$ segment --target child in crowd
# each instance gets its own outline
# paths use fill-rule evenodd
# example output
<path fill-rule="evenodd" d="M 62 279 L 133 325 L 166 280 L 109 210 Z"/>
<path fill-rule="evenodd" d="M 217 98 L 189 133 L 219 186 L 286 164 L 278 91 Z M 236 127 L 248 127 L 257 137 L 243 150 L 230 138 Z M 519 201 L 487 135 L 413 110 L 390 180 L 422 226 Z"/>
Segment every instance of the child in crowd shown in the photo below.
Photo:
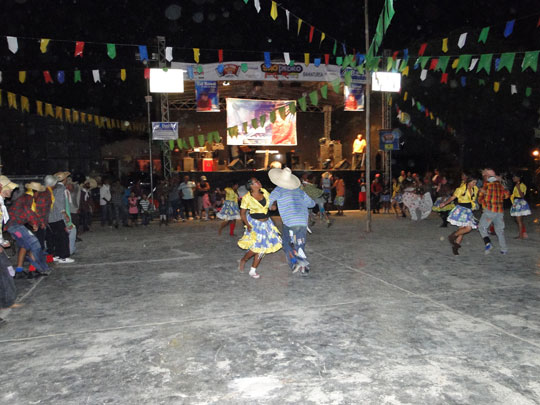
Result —
<path fill-rule="evenodd" d="M 130 218 L 131 226 L 137 226 L 138 216 L 139 211 L 138 206 L 139 196 L 138 198 L 132 190 L 129 197 L 128 198 L 128 211 Z"/>
<path fill-rule="evenodd" d="M 383 213 L 387 214 L 389 213 L 390 205 L 391 194 L 390 187 L 388 180 L 385 180 L 385 184 L 381 195 L 380 200 L 383 209 Z"/>
<path fill-rule="evenodd" d="M 163 194 L 160 196 L 159 203 L 160 227 L 163 223 L 164 224 L 168 226 L 168 219 L 167 215 L 168 211 L 168 202 L 165 195 Z"/>
<path fill-rule="evenodd" d="M 207 190 L 205 190 L 203 195 L 202 198 L 202 208 L 203 208 L 205 212 L 205 216 L 204 221 L 208 221 L 209 219 L 209 213 L 210 209 L 212 206 L 210 199 L 209 191 Z"/>
<path fill-rule="evenodd" d="M 146 194 L 142 194 L 142 198 L 139 202 L 140 208 L 141 206 L 142 225 L 146 226 L 149 224 L 150 220 L 150 210 L 151 204 Z"/>
<path fill-rule="evenodd" d="M 219 188 L 216 188 L 213 194 L 213 204 L 214 212 L 216 213 L 220 212 L 223 206 L 223 199 L 224 195 L 223 191 Z"/>

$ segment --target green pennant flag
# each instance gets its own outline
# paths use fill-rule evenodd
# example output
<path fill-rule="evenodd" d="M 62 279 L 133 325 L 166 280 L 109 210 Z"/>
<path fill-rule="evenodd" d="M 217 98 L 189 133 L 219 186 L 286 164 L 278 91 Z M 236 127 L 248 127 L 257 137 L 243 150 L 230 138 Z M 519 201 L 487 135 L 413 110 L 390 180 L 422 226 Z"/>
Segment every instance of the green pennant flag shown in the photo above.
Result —
<path fill-rule="evenodd" d="M 241 66 L 241 70 L 244 74 L 245 73 L 248 71 L 248 64 L 246 63 L 242 63 Z"/>
<path fill-rule="evenodd" d="M 402 72 L 408 67 L 408 63 L 407 63 L 404 61 L 403 61 L 400 66 L 400 67 L 399 71 Z"/>
<path fill-rule="evenodd" d="M 184 137 L 183 140 L 182 138 L 183 147 L 185 150 L 189 150 L 190 149 L 187 141 Z"/>
<path fill-rule="evenodd" d="M 422 107 L 421 103 L 417 101 L 416 104 L 416 108 L 417 106 L 418 111 L 420 111 Z"/>
<path fill-rule="evenodd" d="M 418 58 L 415 64 L 416 65 L 420 65 L 422 69 L 425 69 L 425 67 L 430 58 L 429 56 L 422 56 Z"/>
<path fill-rule="evenodd" d="M 395 61 L 394 60 L 392 57 L 387 57 L 386 71 L 388 72 L 391 71 Z"/>
<path fill-rule="evenodd" d="M 263 129 L 266 121 L 266 115 L 264 114 L 259 117 L 261 129 L 262 127 Z"/>
<path fill-rule="evenodd" d="M 483 79 L 479 79 L 478 82 L 479 85 L 481 86 L 485 86 L 485 80 Z"/>
<path fill-rule="evenodd" d="M 366 61 L 366 66 L 368 70 L 373 71 L 378 71 L 379 61 L 380 63 L 380 57 L 371 57 L 373 58 L 368 58 Z"/>
<path fill-rule="evenodd" d="M 333 50 L 332 54 L 335 56 L 336 55 L 337 47 L 337 40 L 335 40 L 334 43 Z"/>
<path fill-rule="evenodd" d="M 276 110 L 272 110 L 269 115 L 270 121 L 273 124 L 276 120 Z"/>
<path fill-rule="evenodd" d="M 220 143 L 221 141 L 221 137 L 218 131 L 215 131 L 214 134 L 214 142 L 216 143 Z"/>
<path fill-rule="evenodd" d="M 326 84 L 320 88 L 321 95 L 323 99 L 327 99 L 328 91 L 328 85 Z"/>
<path fill-rule="evenodd" d="M 345 68 L 349 66 L 350 64 L 350 60 L 349 55 L 345 55 L 343 59 L 342 69 L 343 68 Z"/>
<path fill-rule="evenodd" d="M 501 56 L 499 64 L 497 70 L 498 71 L 502 70 L 503 67 L 507 67 L 506 68 L 510 74 L 512 71 L 514 61 L 515 57 L 515 53 L 503 53 Z"/>
<path fill-rule="evenodd" d="M 247 4 L 249 0 L 243 0 L 245 4 Z"/>
<path fill-rule="evenodd" d="M 197 67 L 197 71 L 199 74 L 203 73 L 203 67 L 202 65 L 198 65 Z"/>
<path fill-rule="evenodd" d="M 169 140 L 168 145 L 169 145 L 169 149 L 172 150 L 174 149 L 174 140 Z"/>
<path fill-rule="evenodd" d="M 343 64 L 343 57 L 339 56 L 337 57 L 336 58 L 336 63 L 338 66 L 342 66 Z"/>
<path fill-rule="evenodd" d="M 212 133 L 208 133 L 207 136 L 207 140 L 209 144 L 210 144 L 214 143 L 213 139 L 213 135 Z"/>
<path fill-rule="evenodd" d="M 177 145 L 179 149 L 183 149 L 184 144 L 183 143 L 181 138 L 177 138 Z"/>
<path fill-rule="evenodd" d="M 340 78 L 336 78 L 331 82 L 332 88 L 333 86 L 333 91 L 337 94 L 341 93 L 340 92 L 341 79 Z"/>
<path fill-rule="evenodd" d="M 491 64 L 493 56 L 493 54 L 482 54 L 478 63 L 478 67 L 477 68 L 476 73 L 479 73 L 483 68 L 489 75 L 491 68 Z"/>
<path fill-rule="evenodd" d="M 198 137 L 199 146 L 202 147 L 205 145 L 205 138 L 204 134 L 199 134 Z"/>
<path fill-rule="evenodd" d="M 436 66 L 435 71 L 441 71 L 444 73 L 445 73 L 449 62 L 450 57 L 448 56 L 440 56 L 438 62 Z"/>
<path fill-rule="evenodd" d="M 110 59 L 115 59 L 116 55 L 116 49 L 115 44 L 107 43 L 107 55 L 108 55 Z"/>
<path fill-rule="evenodd" d="M 284 106 L 278 109 L 280 116 L 282 120 L 285 120 L 286 116 L 286 107 Z"/>
<path fill-rule="evenodd" d="M 531 87 L 527 87 L 525 91 L 525 95 L 526 97 L 530 97 L 532 93 L 532 89 Z"/>
<path fill-rule="evenodd" d="M 488 37 L 490 27 L 486 27 L 484 28 L 483 28 L 479 36 L 478 41 L 479 42 L 481 42 L 485 44 Z"/>
<path fill-rule="evenodd" d="M 310 101 L 312 105 L 317 106 L 318 104 L 319 99 L 318 98 L 318 93 L 316 90 L 309 93 L 309 95 Z"/>
<path fill-rule="evenodd" d="M 393 0 L 387 0 L 385 6 L 385 23 L 384 30 L 386 34 L 386 32 L 395 13 L 395 11 L 393 5 Z"/>
<path fill-rule="evenodd" d="M 189 139 L 189 143 L 192 149 L 193 148 L 195 147 L 195 140 L 194 136 L 190 136 Z"/>
<path fill-rule="evenodd" d="M 357 69 L 358 73 L 363 75 L 365 72 L 365 62 L 357 66 Z"/>
<path fill-rule="evenodd" d="M 79 70 L 75 70 L 74 73 L 74 83 L 81 82 L 81 71 Z"/>
<path fill-rule="evenodd" d="M 531 51 L 525 53 L 524 58 L 522 64 L 522 72 L 526 70 L 526 69 L 530 67 L 533 72 L 537 72 L 537 69 L 539 54 L 540 51 Z"/>
<path fill-rule="evenodd" d="M 259 121 L 255 118 L 254 117 L 251 121 L 252 129 L 253 127 L 255 129 L 259 127 Z"/>
<path fill-rule="evenodd" d="M 296 115 L 296 104 L 295 102 L 291 102 L 290 104 L 289 102 L 289 109 L 290 113 L 294 115 L 295 113 Z"/>
<path fill-rule="evenodd" d="M 374 39 L 376 46 L 376 50 L 378 49 L 382 42 L 383 38 L 383 33 L 384 27 L 383 20 L 383 16 L 382 13 L 379 17 L 375 32 Z"/>
<path fill-rule="evenodd" d="M 345 72 L 344 78 L 344 82 L 346 86 L 350 86 L 352 82 L 352 71 L 348 70 L 350 71 Z"/>
<path fill-rule="evenodd" d="M 246 134 L 247 134 L 248 130 L 248 122 L 244 122 L 242 123 L 243 133 Z"/>
<path fill-rule="evenodd" d="M 289 63 L 289 66 L 294 66 L 295 62 L 296 61 L 291 59 Z"/>
<path fill-rule="evenodd" d="M 459 56 L 459 60 L 458 65 L 456 69 L 456 73 L 463 69 L 467 72 L 471 63 L 472 57 L 472 55 L 468 55 L 464 54 Z"/>
<path fill-rule="evenodd" d="M 303 112 L 305 112 L 307 109 L 307 101 L 305 95 L 297 100 Z"/>

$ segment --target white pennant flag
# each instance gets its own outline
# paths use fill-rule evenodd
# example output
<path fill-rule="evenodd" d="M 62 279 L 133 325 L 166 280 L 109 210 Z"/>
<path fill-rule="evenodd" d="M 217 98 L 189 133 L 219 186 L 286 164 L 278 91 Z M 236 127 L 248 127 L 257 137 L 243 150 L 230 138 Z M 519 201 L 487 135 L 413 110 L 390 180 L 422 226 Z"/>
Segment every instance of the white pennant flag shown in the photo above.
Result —
<path fill-rule="evenodd" d="M 290 18 L 289 14 L 289 10 L 285 10 L 287 22 L 287 30 L 289 30 L 289 25 L 290 19 L 288 18 Z"/>
<path fill-rule="evenodd" d="M 428 73 L 427 69 L 423 69 L 421 72 L 420 78 L 423 82 L 427 77 L 427 73 Z"/>
<path fill-rule="evenodd" d="M 93 78 L 95 83 L 100 82 L 101 82 L 100 79 L 100 74 L 99 70 L 92 70 Z"/>
<path fill-rule="evenodd" d="M 7 36 L 8 48 L 13 54 L 17 53 L 18 49 L 18 41 L 16 37 Z"/>
<path fill-rule="evenodd" d="M 412 107 L 413 106 L 415 105 L 415 101 L 414 96 L 411 100 Z"/>
<path fill-rule="evenodd" d="M 479 59 L 477 58 L 473 58 L 471 62 L 471 64 L 469 68 L 469 71 L 473 71 L 476 66 L 477 63 Z"/>
<path fill-rule="evenodd" d="M 290 56 L 288 52 L 284 52 L 284 60 L 286 65 L 289 65 L 290 63 Z"/>
<path fill-rule="evenodd" d="M 513 94 L 517 94 L 517 86 L 515 84 L 511 84 L 511 92 L 512 96 Z"/>
<path fill-rule="evenodd" d="M 171 62 L 173 59 L 173 48 L 171 47 L 166 47 L 165 52 L 165 57 L 168 62 Z"/>
<path fill-rule="evenodd" d="M 458 43 L 458 47 L 461 48 L 465 45 L 467 37 L 467 33 L 462 33 L 459 38 Z"/>
<path fill-rule="evenodd" d="M 398 73 L 399 71 L 400 66 L 401 62 L 401 59 L 397 59 L 396 62 L 396 68 L 395 68 Z"/>
<path fill-rule="evenodd" d="M 254 0 L 254 5 L 258 13 L 260 12 L 261 8 L 260 4 L 260 0 Z"/>

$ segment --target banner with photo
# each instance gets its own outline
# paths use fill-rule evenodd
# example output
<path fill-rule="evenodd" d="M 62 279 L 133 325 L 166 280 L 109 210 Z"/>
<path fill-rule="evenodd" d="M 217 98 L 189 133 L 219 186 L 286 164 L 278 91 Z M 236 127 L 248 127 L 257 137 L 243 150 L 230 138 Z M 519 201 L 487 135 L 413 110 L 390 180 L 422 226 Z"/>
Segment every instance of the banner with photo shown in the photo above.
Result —
<path fill-rule="evenodd" d="M 350 86 L 344 86 L 344 111 L 364 111 L 364 85 L 356 82 L 352 82 Z"/>
<path fill-rule="evenodd" d="M 196 112 L 220 112 L 219 106 L 218 83 L 215 81 L 195 81 L 196 101 Z"/>

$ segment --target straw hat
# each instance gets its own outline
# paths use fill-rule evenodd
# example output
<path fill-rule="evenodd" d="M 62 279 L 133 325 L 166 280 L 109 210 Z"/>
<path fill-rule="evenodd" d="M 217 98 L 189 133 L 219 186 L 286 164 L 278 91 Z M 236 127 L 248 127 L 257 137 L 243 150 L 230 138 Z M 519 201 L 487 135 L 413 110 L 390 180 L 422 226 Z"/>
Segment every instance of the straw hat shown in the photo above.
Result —
<path fill-rule="evenodd" d="M 47 175 L 46 177 L 45 175 L 44 182 L 45 186 L 49 187 L 53 187 L 57 184 L 58 180 L 55 176 L 51 175 Z"/>
<path fill-rule="evenodd" d="M 278 186 L 289 190 L 293 190 L 299 188 L 301 183 L 298 177 L 293 174 L 289 168 L 279 169 L 275 168 L 270 170 L 268 174 L 270 179 L 274 184 Z"/>
<path fill-rule="evenodd" d="M 329 178 L 331 177 L 331 173 L 330 172 L 326 172 L 322 174 L 322 177 L 325 178 Z"/>
<path fill-rule="evenodd" d="M 39 192 L 42 192 L 46 190 L 46 187 L 41 184 L 37 182 L 32 182 L 25 184 L 25 188 L 31 190 Z"/>
<path fill-rule="evenodd" d="M 200 178 L 201 181 L 207 181 L 207 177 L 204 175 L 203 174 Z"/>
<path fill-rule="evenodd" d="M 97 181 L 95 179 L 88 177 L 87 177 L 84 182 L 83 184 L 88 184 L 90 189 L 93 189 L 97 187 Z"/>
<path fill-rule="evenodd" d="M 4 188 L 12 190 L 14 190 L 19 187 L 18 184 L 15 183 L 10 180 L 7 176 L 1 175 L 0 176 L 0 185 Z"/>
<path fill-rule="evenodd" d="M 71 175 L 71 173 L 67 171 L 61 171 L 63 172 L 58 172 L 53 175 L 60 181 L 60 182 L 64 180 Z"/>

